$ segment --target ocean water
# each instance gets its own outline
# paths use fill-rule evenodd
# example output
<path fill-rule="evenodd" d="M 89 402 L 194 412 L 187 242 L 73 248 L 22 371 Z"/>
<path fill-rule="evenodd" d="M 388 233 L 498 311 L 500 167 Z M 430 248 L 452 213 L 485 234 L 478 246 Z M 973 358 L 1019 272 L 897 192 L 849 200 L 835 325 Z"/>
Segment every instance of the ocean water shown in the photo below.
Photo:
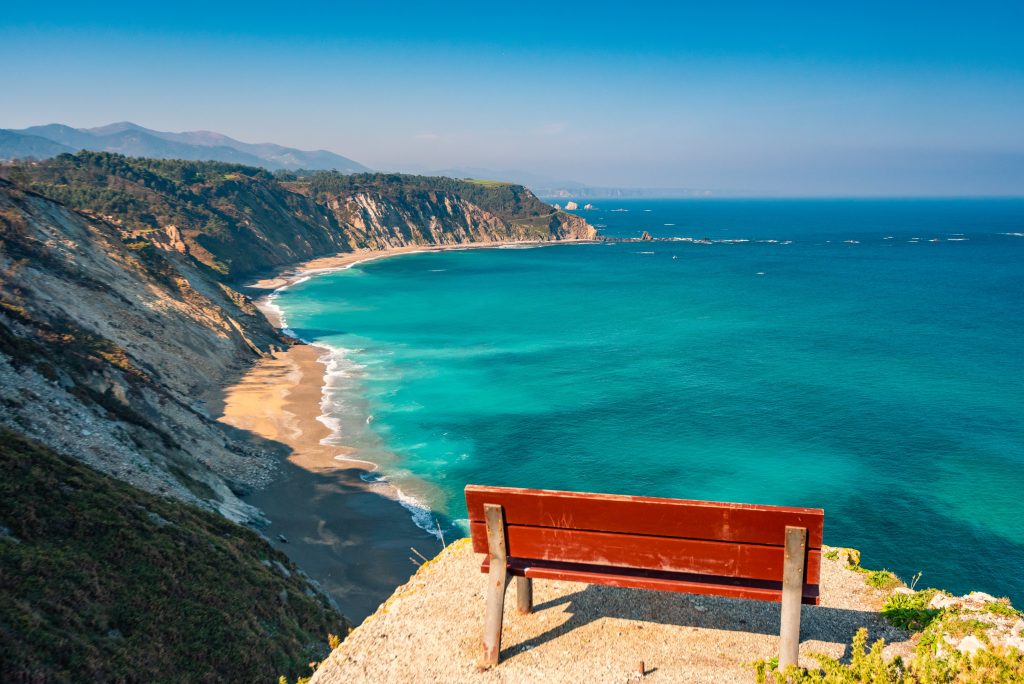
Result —
<path fill-rule="evenodd" d="M 275 299 L 296 335 L 324 346 L 330 367 L 322 408 L 339 444 L 356 444 L 403 493 L 422 525 L 455 524 L 465 516 L 462 487 L 475 483 L 820 507 L 826 510 L 826 543 L 861 548 L 867 567 L 887 567 L 906 579 L 923 570 L 920 586 L 986 591 L 1024 603 L 1024 204 L 1014 200 L 872 201 L 604 200 L 582 214 L 608 236 L 693 238 L 678 241 L 474 250 L 399 256 L 315 277 L 281 292 Z"/>

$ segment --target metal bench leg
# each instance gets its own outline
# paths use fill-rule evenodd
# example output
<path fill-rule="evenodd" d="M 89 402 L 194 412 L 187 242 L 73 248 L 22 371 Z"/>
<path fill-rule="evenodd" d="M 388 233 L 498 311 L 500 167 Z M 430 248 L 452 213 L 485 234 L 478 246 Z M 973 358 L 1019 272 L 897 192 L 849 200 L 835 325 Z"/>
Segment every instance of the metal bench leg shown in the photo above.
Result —
<path fill-rule="evenodd" d="M 505 593 L 510 579 L 507 569 L 507 561 L 504 517 L 501 505 L 485 504 L 484 509 L 489 550 L 489 569 L 487 578 L 486 607 L 483 640 L 484 651 L 481 666 L 495 666 L 499 661 L 504 602 Z"/>
<path fill-rule="evenodd" d="M 521 614 L 527 614 L 532 613 L 533 608 L 532 593 L 532 579 L 525 577 L 516 577 L 517 610 Z"/>
<path fill-rule="evenodd" d="M 779 669 L 783 669 L 790 665 L 797 665 L 799 656 L 801 606 L 805 572 L 805 561 L 807 530 L 802 528 L 786 526 L 783 584 L 781 606 Z"/>

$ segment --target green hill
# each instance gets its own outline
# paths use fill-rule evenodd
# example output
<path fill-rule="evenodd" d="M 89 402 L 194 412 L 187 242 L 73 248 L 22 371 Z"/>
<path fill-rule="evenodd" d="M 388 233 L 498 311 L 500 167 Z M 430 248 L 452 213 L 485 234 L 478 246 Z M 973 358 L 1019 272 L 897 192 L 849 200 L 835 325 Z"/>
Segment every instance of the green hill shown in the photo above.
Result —
<path fill-rule="evenodd" d="M 165 240 L 168 232 L 194 260 L 226 279 L 235 279 L 309 259 L 357 249 L 377 249 L 413 244 L 441 244 L 519 240 L 593 239 L 597 232 L 583 220 L 545 204 L 523 186 L 492 182 L 485 183 L 444 178 L 390 174 L 345 174 L 334 172 L 283 172 L 275 176 L 262 169 L 229 163 L 131 158 L 115 154 L 83 151 L 76 154 L 64 154 L 44 162 L 0 167 L 0 174 L 17 184 L 74 208 L 112 221 L 142 240 Z"/>
<path fill-rule="evenodd" d="M 292 563 L 255 533 L 216 515 L 170 499 L 150 495 L 4 429 L 0 440 L 0 682 L 270 682 L 283 674 L 291 677 L 309 673 L 309 663 L 326 655 L 328 633 L 345 635 L 348 625 Z"/>

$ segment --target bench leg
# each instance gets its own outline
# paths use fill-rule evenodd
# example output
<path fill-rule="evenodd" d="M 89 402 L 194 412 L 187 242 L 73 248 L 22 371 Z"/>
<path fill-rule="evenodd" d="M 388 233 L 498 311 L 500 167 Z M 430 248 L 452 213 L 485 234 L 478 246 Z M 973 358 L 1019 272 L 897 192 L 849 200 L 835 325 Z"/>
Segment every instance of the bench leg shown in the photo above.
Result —
<path fill-rule="evenodd" d="M 489 548 L 489 569 L 487 578 L 486 609 L 484 625 L 482 666 L 488 667 L 496 665 L 499 661 L 505 592 L 510 579 L 507 569 L 507 562 L 504 517 L 501 505 L 485 504 L 484 508 Z"/>
<path fill-rule="evenodd" d="M 532 591 L 532 579 L 525 577 L 516 577 L 517 610 L 521 614 L 527 614 L 532 613 L 533 608 Z"/>
<path fill-rule="evenodd" d="M 785 669 L 788 665 L 798 665 L 800 636 L 800 618 L 804 578 L 807 529 L 787 526 L 786 531 L 781 612 L 779 670 Z"/>

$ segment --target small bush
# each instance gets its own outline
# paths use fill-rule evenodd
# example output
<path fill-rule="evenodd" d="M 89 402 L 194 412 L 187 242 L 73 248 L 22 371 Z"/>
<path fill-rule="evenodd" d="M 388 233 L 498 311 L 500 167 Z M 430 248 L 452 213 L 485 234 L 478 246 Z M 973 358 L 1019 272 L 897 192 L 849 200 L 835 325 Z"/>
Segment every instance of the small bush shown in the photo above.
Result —
<path fill-rule="evenodd" d="M 894 593 L 888 597 L 881 612 L 884 618 L 891 624 L 901 629 L 912 631 L 921 631 L 928 627 L 939 615 L 943 611 L 927 607 L 933 596 L 938 592 L 934 589 L 927 589 L 911 594 Z"/>
<path fill-rule="evenodd" d="M 796 666 L 790 666 L 784 671 L 779 671 L 768 661 L 755 662 L 755 672 L 759 684 L 770 682 L 776 684 L 861 682 L 884 683 L 904 683 L 904 666 L 901 659 L 897 658 L 888 662 L 883 657 L 884 640 L 878 640 L 868 650 L 867 645 L 868 633 L 866 629 L 860 628 L 852 640 L 850 663 L 845 664 L 834 658 L 820 654 L 812 655 L 820 664 L 820 669 L 803 669 Z"/>
<path fill-rule="evenodd" d="M 893 589 L 901 584 L 897 576 L 893 573 L 887 570 L 883 569 L 884 570 L 870 571 L 865 579 L 866 583 L 871 586 L 878 589 Z"/>
<path fill-rule="evenodd" d="M 998 601 L 986 604 L 985 611 L 997 615 L 1005 617 L 1014 618 L 1024 617 L 1024 612 L 1015 609 L 1005 600 Z"/>

